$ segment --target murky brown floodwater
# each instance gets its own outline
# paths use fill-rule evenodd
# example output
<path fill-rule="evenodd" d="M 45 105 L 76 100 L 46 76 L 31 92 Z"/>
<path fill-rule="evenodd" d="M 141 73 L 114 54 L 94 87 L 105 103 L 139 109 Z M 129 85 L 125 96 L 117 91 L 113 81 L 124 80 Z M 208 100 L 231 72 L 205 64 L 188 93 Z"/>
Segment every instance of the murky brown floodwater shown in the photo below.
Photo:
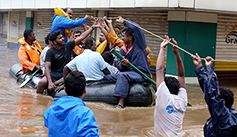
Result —
<path fill-rule="evenodd" d="M 20 83 L 16 83 L 16 80 L 9 78 L 9 70 L 12 65 L 19 62 L 16 49 L 7 48 L 6 43 L 6 38 L 0 38 L 0 112 L 0 136 L 9 137 L 18 137 L 20 136 L 25 137 L 40 136 L 42 137 L 47 136 L 47 129 L 44 125 L 43 116 L 44 111 L 52 104 L 53 99 L 49 96 L 36 94 L 35 89 L 25 88 L 19 88 Z M 147 136 L 149 137 L 156 136 L 153 131 L 154 125 L 153 120 L 154 106 L 148 107 L 127 107 L 122 110 L 117 110 L 113 109 L 114 106 L 102 103 L 85 102 L 88 107 L 93 110 L 99 129 L 99 135 L 104 137 L 109 136 L 136 136 L 143 137 Z M 203 94 L 198 85 L 187 85 L 188 96 L 188 100 L 194 107 L 188 107 L 184 117 L 183 128 L 185 135 L 183 136 L 203 136 L 203 126 L 209 116 L 209 113 L 207 107 L 203 98 Z M 232 89 L 237 96 L 237 85 L 227 85 L 228 88 Z M 233 107 L 237 108 L 236 102 Z"/>

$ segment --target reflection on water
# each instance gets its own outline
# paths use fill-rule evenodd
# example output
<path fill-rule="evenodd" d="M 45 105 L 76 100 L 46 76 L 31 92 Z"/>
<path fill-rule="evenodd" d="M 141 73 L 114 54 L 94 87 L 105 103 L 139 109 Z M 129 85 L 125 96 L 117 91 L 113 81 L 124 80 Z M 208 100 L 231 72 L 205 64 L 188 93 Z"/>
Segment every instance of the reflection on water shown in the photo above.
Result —
<path fill-rule="evenodd" d="M 51 105 L 53 100 L 51 97 L 43 95 L 38 95 L 34 89 L 26 88 L 19 88 L 19 83 L 9 77 L 8 73 L 11 66 L 19 61 L 17 57 L 17 53 L 16 49 L 6 47 L 6 39 L 0 38 L 0 91 L 0 136 L 14 137 L 25 136 L 31 137 L 36 136 L 47 137 L 47 133 L 48 129 L 44 126 L 43 114 L 47 108 Z M 115 110 L 114 106 L 102 103 L 85 102 L 87 106 L 93 111 L 99 128 L 99 135 L 104 137 L 117 136 L 134 136 L 143 137 L 148 136 L 155 137 L 154 129 L 154 106 L 144 107 L 127 107 L 122 110 Z M 189 84 L 187 86 L 188 98 L 188 102 L 194 106 L 192 107 L 188 107 L 184 118 L 183 125 L 184 135 L 185 137 L 194 136 L 203 136 L 203 126 L 210 115 L 209 114 L 206 104 L 204 100 L 204 96 L 198 85 Z M 237 95 L 237 85 L 224 85 L 231 89 Z M 236 102 L 233 107 L 237 108 Z"/>

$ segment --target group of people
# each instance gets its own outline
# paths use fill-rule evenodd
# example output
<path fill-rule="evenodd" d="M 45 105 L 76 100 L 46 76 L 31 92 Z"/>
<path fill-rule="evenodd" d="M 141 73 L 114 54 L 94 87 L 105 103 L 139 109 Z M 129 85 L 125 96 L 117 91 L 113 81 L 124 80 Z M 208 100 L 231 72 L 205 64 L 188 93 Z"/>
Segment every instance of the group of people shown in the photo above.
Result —
<path fill-rule="evenodd" d="M 144 33 L 136 23 L 126 20 L 119 16 L 116 21 L 119 23 L 123 23 L 125 27 L 122 31 L 122 35 L 121 40 L 116 34 L 113 28 L 111 19 L 103 18 L 100 22 L 93 18 L 93 24 L 90 28 L 85 23 L 89 16 L 79 19 L 74 20 L 70 19 L 73 13 L 70 8 L 66 8 L 63 15 L 55 15 L 52 20 L 52 27 L 50 32 L 45 39 L 46 46 L 43 51 L 38 43 L 32 30 L 25 30 L 23 38 L 18 41 L 22 44 L 19 50 L 18 55 L 22 65 L 23 72 L 30 72 L 40 68 L 45 75 L 37 86 L 37 93 L 43 93 L 44 89 L 59 91 L 64 88 L 68 96 L 58 98 L 54 100 L 52 106 L 45 111 L 44 116 L 45 125 L 48 129 L 49 136 L 98 136 L 98 128 L 92 111 L 84 105 L 83 99 L 86 93 L 86 81 L 96 81 L 100 80 L 111 81 L 116 81 L 114 96 L 118 97 L 119 101 L 115 108 L 124 108 L 124 102 L 128 95 L 130 84 L 146 82 L 148 80 L 131 68 L 128 64 L 130 62 L 150 78 L 149 61 L 147 55 L 148 50 Z M 176 59 L 178 78 L 170 77 L 165 77 L 165 65 L 164 60 L 165 48 L 171 40 L 167 35 L 161 44 L 156 67 L 156 80 L 157 86 L 155 112 L 154 113 L 154 128 L 156 133 L 162 136 L 180 136 L 182 133 L 182 126 L 184 114 L 187 106 L 187 93 L 185 87 L 185 73 L 184 66 L 177 47 L 173 45 L 173 51 L 175 55 Z M 191 56 L 196 67 L 196 71 L 200 86 L 204 93 L 206 102 L 211 115 L 204 127 L 204 135 L 208 137 L 213 136 L 236 136 L 237 130 L 237 113 L 232 105 L 234 101 L 233 94 L 231 90 L 224 88 L 219 88 L 216 74 L 214 72 L 213 59 L 207 56 L 205 62 L 206 68 L 203 67 L 199 56 L 197 54 Z M 73 33 L 73 40 L 66 43 L 66 30 L 82 25 L 85 28 L 83 33 L 77 31 Z M 98 46 L 95 38 L 90 36 L 95 27 L 101 29 L 100 44 L 105 44 L 104 50 L 98 51 Z M 116 46 L 120 48 L 120 54 L 126 58 L 122 60 L 118 59 L 116 67 L 113 66 L 113 57 L 109 51 Z M 176 41 L 172 39 L 175 45 L 177 45 Z M 63 85 L 56 87 L 63 82 Z M 118 69 L 115 71 L 111 70 Z"/>

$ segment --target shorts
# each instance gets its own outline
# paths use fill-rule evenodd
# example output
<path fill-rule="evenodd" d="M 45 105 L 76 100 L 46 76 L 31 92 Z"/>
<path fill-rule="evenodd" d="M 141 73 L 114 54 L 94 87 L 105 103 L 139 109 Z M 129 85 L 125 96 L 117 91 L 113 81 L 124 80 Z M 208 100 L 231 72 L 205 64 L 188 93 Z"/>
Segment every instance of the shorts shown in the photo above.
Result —
<path fill-rule="evenodd" d="M 52 82 L 54 82 L 62 78 L 63 76 L 63 72 L 52 72 L 50 73 Z"/>

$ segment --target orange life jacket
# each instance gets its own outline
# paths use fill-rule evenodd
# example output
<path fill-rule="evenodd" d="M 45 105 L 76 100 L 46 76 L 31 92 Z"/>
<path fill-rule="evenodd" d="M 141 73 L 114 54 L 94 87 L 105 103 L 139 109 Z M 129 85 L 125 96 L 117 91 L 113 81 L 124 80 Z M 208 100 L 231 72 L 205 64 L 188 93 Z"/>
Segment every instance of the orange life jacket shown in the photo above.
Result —
<path fill-rule="evenodd" d="M 24 46 L 27 53 L 29 57 L 31 62 L 36 64 L 39 65 L 40 65 L 40 55 L 42 51 L 42 49 L 38 42 L 37 41 L 36 39 L 33 43 L 33 46 L 34 44 L 35 48 L 32 47 L 26 42 L 24 37 L 20 39 L 17 41 L 23 45 L 21 46 Z"/>
<path fill-rule="evenodd" d="M 77 45 L 76 45 L 73 50 L 73 52 L 77 55 L 79 55 L 83 53 L 84 52 L 84 48 L 80 47 Z"/>

